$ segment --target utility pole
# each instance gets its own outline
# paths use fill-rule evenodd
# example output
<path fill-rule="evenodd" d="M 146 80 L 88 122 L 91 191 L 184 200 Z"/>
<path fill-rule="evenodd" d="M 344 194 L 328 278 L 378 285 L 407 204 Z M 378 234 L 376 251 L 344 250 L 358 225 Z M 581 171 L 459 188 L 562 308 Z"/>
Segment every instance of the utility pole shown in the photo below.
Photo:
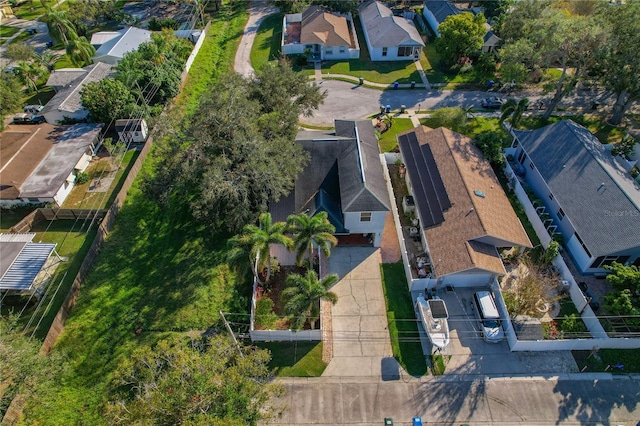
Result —
<path fill-rule="evenodd" d="M 241 357 L 244 359 L 245 357 L 233 332 L 222 311 L 220 309 L 219 314 L 223 321 L 227 330 L 236 346 Z"/>

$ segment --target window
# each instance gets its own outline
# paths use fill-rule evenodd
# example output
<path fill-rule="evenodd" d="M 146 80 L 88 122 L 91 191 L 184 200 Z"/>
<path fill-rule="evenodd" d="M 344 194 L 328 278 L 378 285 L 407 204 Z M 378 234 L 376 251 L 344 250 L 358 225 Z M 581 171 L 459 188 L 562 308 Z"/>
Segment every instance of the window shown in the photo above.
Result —
<path fill-rule="evenodd" d="M 333 47 L 326 47 L 325 49 L 325 53 L 328 55 L 332 55 L 333 53 Z"/>
<path fill-rule="evenodd" d="M 382 54 L 383 58 L 385 56 L 387 56 L 387 52 L 388 48 L 387 47 L 383 47 L 382 50 Z"/>
<path fill-rule="evenodd" d="M 532 170 L 535 169 L 535 166 L 533 162 L 531 162 L 530 161 L 529 166 Z"/>
<path fill-rule="evenodd" d="M 600 256 L 591 264 L 591 268 L 600 268 L 605 266 L 610 265 L 614 262 L 620 263 L 621 264 L 625 264 L 629 260 L 630 256 Z"/>
<path fill-rule="evenodd" d="M 413 47 L 405 46 L 402 46 L 398 47 L 398 57 L 403 57 L 412 56 L 413 54 Z"/>
<path fill-rule="evenodd" d="M 372 217 L 372 213 L 370 212 L 361 212 L 360 217 L 360 221 L 363 222 L 370 222 Z"/>
<path fill-rule="evenodd" d="M 524 164 L 527 158 L 526 154 L 523 149 L 523 151 L 521 151 L 518 157 L 518 160 L 521 165 L 525 165 Z"/>
<path fill-rule="evenodd" d="M 574 233 L 574 235 L 588 256 L 589 257 L 591 257 L 592 256 L 590 252 L 585 244 L 577 233 Z"/>
<path fill-rule="evenodd" d="M 346 52 L 346 48 L 343 46 L 341 46 L 340 49 L 340 53 L 344 53 Z"/>
<path fill-rule="evenodd" d="M 550 200 L 553 200 L 554 198 L 553 194 L 552 193 L 548 193 L 550 194 L 548 195 Z"/>
<path fill-rule="evenodd" d="M 516 138 L 515 137 L 512 143 L 512 148 L 517 148 L 519 145 L 519 140 Z"/>
<path fill-rule="evenodd" d="M 559 220 L 563 220 L 564 216 L 565 218 L 565 214 L 563 210 L 563 209 L 560 208 L 557 213 L 557 215 L 559 219 Z"/>

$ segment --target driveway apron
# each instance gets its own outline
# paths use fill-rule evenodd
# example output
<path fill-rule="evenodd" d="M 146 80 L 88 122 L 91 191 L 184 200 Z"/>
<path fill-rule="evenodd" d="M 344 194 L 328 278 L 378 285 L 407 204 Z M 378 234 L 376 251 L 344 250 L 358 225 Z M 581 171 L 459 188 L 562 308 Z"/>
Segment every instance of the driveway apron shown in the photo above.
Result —
<path fill-rule="evenodd" d="M 332 251 L 329 261 L 329 272 L 338 274 L 340 280 L 332 289 L 338 296 L 338 302 L 332 308 L 333 346 L 333 357 L 322 376 L 343 377 L 364 376 L 382 378 L 399 375 L 399 367 L 393 356 L 387 327 L 386 308 L 382 289 L 380 265 L 380 250 L 372 247 L 336 247 Z"/>

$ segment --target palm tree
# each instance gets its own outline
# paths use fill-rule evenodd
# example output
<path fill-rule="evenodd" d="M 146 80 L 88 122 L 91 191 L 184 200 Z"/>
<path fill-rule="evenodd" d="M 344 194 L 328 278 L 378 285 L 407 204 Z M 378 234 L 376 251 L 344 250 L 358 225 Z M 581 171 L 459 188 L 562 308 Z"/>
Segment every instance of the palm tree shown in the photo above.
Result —
<path fill-rule="evenodd" d="M 13 70 L 14 73 L 22 84 L 29 90 L 34 90 L 38 93 L 37 80 L 43 75 L 44 71 L 43 68 L 38 65 L 40 64 L 23 61 L 20 61 Z"/>
<path fill-rule="evenodd" d="M 319 247 L 319 248 L 325 256 L 329 256 L 331 247 L 334 247 L 337 243 L 337 239 L 333 234 L 336 228 L 329 222 L 327 212 L 322 211 L 310 218 L 305 212 L 297 215 L 290 215 L 287 219 L 288 232 L 293 234 L 293 246 L 296 251 L 296 259 L 298 266 L 302 265 L 305 254 L 309 252 L 309 258 L 310 266 L 313 267 L 314 259 L 314 245 Z"/>
<path fill-rule="evenodd" d="M 47 68 L 49 72 L 52 71 L 56 62 L 60 59 L 61 55 L 49 49 L 45 49 L 42 53 L 34 52 L 33 57 L 35 61 L 42 66 Z"/>
<path fill-rule="evenodd" d="M 69 40 L 66 46 L 66 52 L 71 62 L 76 65 L 88 64 L 92 62 L 91 60 L 92 56 L 96 53 L 95 49 L 85 37 L 77 37 L 77 38 Z"/>
<path fill-rule="evenodd" d="M 513 128 L 517 127 L 521 119 L 524 112 L 528 107 L 529 103 L 530 102 L 528 98 L 523 98 L 516 102 L 515 99 L 510 98 L 501 107 L 502 114 L 500 118 L 500 125 L 508 118 L 510 118 L 510 123 Z"/>
<path fill-rule="evenodd" d="M 301 329 L 308 317 L 312 330 L 316 321 L 319 317 L 319 300 L 323 299 L 335 304 L 339 297 L 329 289 L 339 281 L 339 277 L 335 274 L 326 275 L 322 280 L 318 280 L 318 277 L 314 270 L 310 269 L 305 276 L 298 274 L 292 274 L 288 276 L 286 281 L 289 286 L 281 294 L 286 301 L 285 308 L 285 312 L 292 317 L 292 326 L 296 329 Z"/>
<path fill-rule="evenodd" d="M 62 43 L 66 46 L 69 41 L 78 37 L 76 29 L 71 21 L 69 20 L 66 12 L 52 9 L 53 8 L 48 8 L 46 13 L 42 16 L 41 20 L 47 24 L 50 37 L 58 43 Z"/>
<path fill-rule="evenodd" d="M 286 223 L 282 222 L 272 223 L 271 213 L 262 213 L 259 218 L 259 226 L 251 224 L 244 226 L 242 234 L 234 237 L 230 240 L 230 244 L 234 247 L 244 248 L 248 254 L 253 268 L 254 275 L 260 282 L 260 273 L 266 269 L 266 275 L 263 283 L 269 280 L 271 272 L 271 258 L 269 248 L 270 244 L 281 244 L 288 248 L 292 247 L 292 242 L 290 238 L 285 235 L 286 227 Z"/>

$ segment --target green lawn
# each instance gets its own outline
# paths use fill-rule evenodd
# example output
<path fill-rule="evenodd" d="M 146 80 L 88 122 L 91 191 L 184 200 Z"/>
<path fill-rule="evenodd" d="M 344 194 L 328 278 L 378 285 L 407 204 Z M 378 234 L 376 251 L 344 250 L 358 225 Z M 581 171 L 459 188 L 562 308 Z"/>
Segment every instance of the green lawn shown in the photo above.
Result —
<path fill-rule="evenodd" d="M 282 29 L 283 16 L 280 14 L 274 14 L 264 19 L 259 28 L 252 46 L 250 57 L 251 63 L 254 69 L 259 69 L 265 62 L 277 60 L 280 53 L 280 42 L 282 35 Z"/>
<path fill-rule="evenodd" d="M 43 86 L 39 88 L 38 93 L 31 93 L 27 94 L 23 101 L 23 105 L 44 105 L 49 102 L 49 101 L 55 94 L 54 88 L 49 86 Z"/>
<path fill-rule="evenodd" d="M 28 40 L 34 36 L 35 35 L 30 34 L 26 31 L 24 31 L 21 33 L 12 40 L 11 40 L 10 44 L 17 43 L 24 43 Z"/>
<path fill-rule="evenodd" d="M 640 349 L 602 349 L 592 355 L 590 351 L 572 351 L 580 370 L 586 372 L 602 372 L 607 371 L 615 374 L 640 373 Z M 620 366 L 623 368 L 618 368 Z"/>
<path fill-rule="evenodd" d="M 12 7 L 14 14 L 21 19 L 28 20 L 34 20 L 44 14 L 46 10 L 41 1 L 37 0 L 27 0 L 19 5 Z M 43 3 L 48 7 L 52 7 L 58 0 L 47 0 Z"/>
<path fill-rule="evenodd" d="M 106 424 L 109 420 L 102 417 L 102 407 L 108 396 L 108 384 L 113 375 L 138 347 L 150 345 L 171 334 L 199 333 L 218 323 L 218 310 L 242 314 L 248 311 L 251 289 L 251 280 L 237 277 L 226 263 L 228 235 L 211 235 L 205 232 L 204 227 L 194 223 L 188 207 L 177 204 L 160 206 L 146 196 L 142 189 L 144 178 L 149 173 L 160 148 L 154 148 L 134 184 L 84 285 L 56 348 L 69 355 L 69 375 L 59 380 L 60 386 L 51 400 L 32 405 L 24 412 L 30 422 L 42 424 Z M 208 67 L 209 73 L 198 72 L 199 82 L 192 75 L 190 90 L 194 94 L 194 88 L 205 88 L 221 73 L 228 71 L 247 16 L 243 2 L 222 5 L 229 13 L 221 15 L 211 26 L 211 34 L 205 41 L 204 52 L 215 50 L 215 62 Z M 185 101 L 198 102 L 184 96 Z"/>
<path fill-rule="evenodd" d="M 397 146 L 397 142 L 396 135 L 400 133 L 411 129 L 414 127 L 412 122 L 410 118 L 395 118 L 392 127 L 381 135 L 379 142 L 381 152 L 393 152 Z"/>
<path fill-rule="evenodd" d="M 468 119 L 464 128 L 460 133 L 471 138 L 473 138 L 480 133 L 487 131 L 495 131 L 502 132 L 506 137 L 506 133 L 502 127 L 501 127 L 497 118 L 493 118 L 478 116 L 473 116 Z M 442 124 L 437 118 L 431 117 L 420 118 L 421 124 L 431 128 L 437 128 L 442 126 Z"/>
<path fill-rule="evenodd" d="M 479 85 L 485 88 L 487 80 L 496 79 L 495 74 L 487 74 L 479 72 L 472 68 L 469 72 L 463 73 L 452 73 L 442 70 L 439 64 L 440 60 L 440 56 L 437 51 L 433 42 L 428 42 L 423 51 L 424 53 L 421 59 L 421 64 L 426 76 L 430 83 L 445 83 L 458 85 L 463 84 L 472 87 Z"/>
<path fill-rule="evenodd" d="M 272 355 L 272 359 L 269 366 L 273 370 L 273 374 L 280 377 L 320 377 L 327 366 L 322 360 L 323 343 L 319 342 L 258 342 L 254 345 L 263 348 L 268 349 Z"/>
<path fill-rule="evenodd" d="M 402 262 L 381 265 L 383 289 L 387 308 L 388 327 L 394 356 L 406 371 L 413 376 L 421 376 L 427 374 L 427 368 L 424 354 L 423 354 L 413 306 Z"/>
<path fill-rule="evenodd" d="M 12 36 L 17 33 L 20 29 L 20 28 L 3 25 L 0 25 L 0 38 L 7 38 Z"/>
<path fill-rule="evenodd" d="M 581 114 L 579 115 L 558 117 L 560 116 L 551 116 L 548 121 L 543 121 L 541 116 L 537 116 L 523 117 L 520 123 L 519 127 L 523 129 L 536 129 L 559 121 L 565 119 L 571 119 L 577 123 L 582 125 L 597 136 L 601 143 L 605 144 L 617 142 L 624 136 L 625 130 L 607 124 L 602 116 L 591 114 Z"/>
<path fill-rule="evenodd" d="M 27 206 L 28 207 L 18 207 L 10 209 L 0 209 L 0 232 L 6 232 L 12 227 L 21 221 L 21 220 L 35 209 L 32 205 L 31 207 Z"/>

